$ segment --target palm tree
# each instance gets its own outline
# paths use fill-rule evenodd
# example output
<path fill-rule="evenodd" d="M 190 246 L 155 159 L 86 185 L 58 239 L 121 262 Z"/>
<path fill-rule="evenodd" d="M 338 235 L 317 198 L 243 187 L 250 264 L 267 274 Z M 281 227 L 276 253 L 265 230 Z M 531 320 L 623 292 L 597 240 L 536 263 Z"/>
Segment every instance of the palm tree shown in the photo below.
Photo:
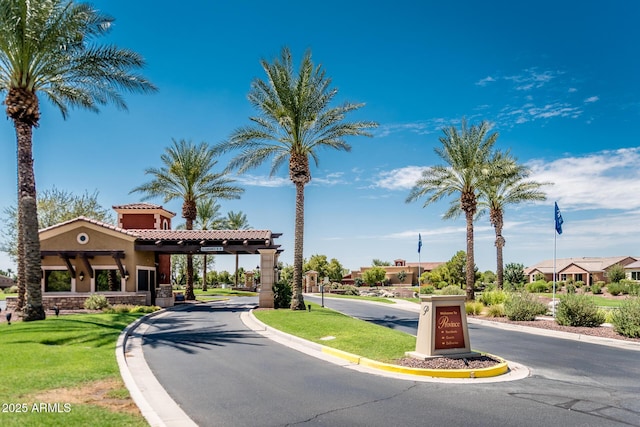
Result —
<path fill-rule="evenodd" d="M 525 166 L 517 163 L 517 160 L 508 153 L 497 151 L 493 155 L 488 168 L 489 176 L 479 188 L 480 196 L 478 207 L 478 214 L 482 213 L 488 209 L 490 217 L 490 222 L 495 231 L 496 258 L 497 262 L 496 275 L 497 286 L 500 290 L 503 286 L 503 248 L 506 242 L 502 234 L 504 219 L 504 210 L 507 205 L 533 201 L 546 201 L 546 194 L 539 189 L 545 185 L 550 185 L 550 183 L 541 183 L 526 179 L 530 176 L 530 170 Z"/>
<path fill-rule="evenodd" d="M 486 170 L 498 133 L 489 134 L 490 126 L 485 120 L 478 125 L 467 126 L 467 122 L 463 118 L 460 132 L 453 126 L 443 129 L 444 136 L 440 138 L 442 148 L 435 148 L 435 152 L 447 164 L 432 166 L 424 171 L 422 177 L 418 180 L 405 201 L 412 202 L 423 197 L 427 197 L 424 207 L 437 201 L 444 197 L 459 193 L 459 199 L 452 201 L 450 207 L 443 217 L 448 220 L 456 217 L 463 211 L 466 219 L 466 292 L 468 301 L 474 299 L 475 266 L 474 257 L 474 233 L 473 224 L 478 202 L 478 190 L 486 176 Z"/>
<path fill-rule="evenodd" d="M 77 4 L 69 0 L 30 1 L 24 0 L 3 0 L 0 4 L 0 91 L 7 91 L 5 102 L 7 115 L 13 122 L 17 138 L 18 162 L 18 254 L 18 273 L 20 281 L 26 289 L 26 302 L 23 313 L 23 321 L 45 319 L 45 313 L 42 305 L 40 247 L 38 231 L 35 178 L 33 167 L 32 132 L 40 121 L 39 94 L 43 94 L 66 118 L 70 107 L 79 107 L 98 112 L 98 106 L 113 103 L 119 108 L 127 109 L 120 90 L 132 92 L 151 92 L 157 89 L 144 78 L 131 71 L 144 67 L 144 61 L 137 53 L 112 46 L 95 46 L 92 39 L 107 34 L 114 19 L 100 13 L 87 4 Z"/>
<path fill-rule="evenodd" d="M 251 228 L 245 214 L 241 211 L 236 213 L 232 211 L 229 211 L 225 222 L 228 229 L 233 230 L 242 230 Z M 238 253 L 236 251 L 235 256 L 235 286 L 238 287 L 238 280 L 239 272 L 238 265 L 239 261 L 238 257 Z"/>
<path fill-rule="evenodd" d="M 198 200 L 197 205 L 197 210 L 196 225 L 199 229 L 203 230 L 220 229 L 224 228 L 224 219 L 220 214 L 220 205 L 216 203 L 214 199 L 209 198 L 209 199 Z M 206 279 L 207 273 L 207 255 L 206 252 L 203 256 L 203 279 L 202 290 L 207 292 L 207 283 Z"/>
<path fill-rule="evenodd" d="M 186 221 L 186 230 L 193 230 L 193 224 L 197 217 L 197 201 L 204 198 L 237 199 L 244 190 L 242 188 L 230 185 L 234 180 L 227 177 L 225 172 L 215 173 L 211 171 L 217 163 L 214 152 L 205 141 L 195 146 L 191 141 L 181 140 L 177 142 L 174 138 L 172 147 L 166 148 L 165 153 L 160 156 L 164 166 L 160 168 L 149 168 L 145 170 L 145 174 L 153 176 L 152 180 L 133 189 L 130 193 L 137 192 L 145 193 L 143 200 L 159 197 L 163 197 L 165 203 L 175 199 L 182 199 L 182 216 Z M 195 297 L 193 290 L 193 261 L 192 254 L 187 254 L 187 280 L 185 292 L 185 299 L 194 301 Z"/>
<path fill-rule="evenodd" d="M 262 59 L 261 64 L 267 76 L 266 80 L 254 79 L 248 97 L 250 103 L 259 111 L 259 115 L 250 118 L 252 124 L 235 130 L 228 140 L 219 145 L 218 149 L 224 152 L 231 150 L 241 151 L 229 164 L 230 169 L 237 168 L 239 173 L 252 169 L 271 159 L 271 176 L 288 160 L 289 176 L 296 189 L 294 241 L 294 279 L 291 309 L 306 309 L 302 293 L 302 277 L 304 230 L 304 189 L 311 179 L 309 164 L 311 158 L 317 166 L 319 150 L 328 148 L 350 152 L 350 146 L 343 137 L 360 135 L 371 136 L 367 130 L 378 126 L 373 122 L 344 122 L 345 115 L 360 108 L 365 104 L 354 104 L 347 102 L 334 108 L 329 105 L 337 93 L 337 89 L 330 87 L 331 82 L 320 65 L 314 66 L 311 57 L 311 52 L 307 51 L 301 62 L 297 75 L 295 75 L 290 50 L 284 47 L 279 58 L 270 63 Z"/>

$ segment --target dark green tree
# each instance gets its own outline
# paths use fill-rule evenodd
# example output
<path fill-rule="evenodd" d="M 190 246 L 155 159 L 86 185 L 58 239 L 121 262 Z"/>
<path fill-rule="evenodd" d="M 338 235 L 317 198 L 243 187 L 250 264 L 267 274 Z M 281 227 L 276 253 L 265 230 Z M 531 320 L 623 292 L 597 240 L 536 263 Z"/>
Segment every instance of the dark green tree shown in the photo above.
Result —
<path fill-rule="evenodd" d="M 136 72 L 144 66 L 143 58 L 135 52 L 111 46 L 101 46 L 94 43 L 95 39 L 108 33 L 114 18 L 100 13 L 87 4 L 64 0 L 31 1 L 27 0 L 1 0 L 0 5 L 0 92 L 7 92 L 4 102 L 7 116 L 13 123 L 17 139 L 18 159 L 18 276 L 26 292 L 26 303 L 23 309 L 23 320 L 28 321 L 45 319 L 41 288 L 41 268 L 36 189 L 33 162 L 33 130 L 40 122 L 39 96 L 44 95 L 66 118 L 70 107 L 77 107 L 97 112 L 99 107 L 111 103 L 122 109 L 127 109 L 121 91 L 149 93 L 157 90 L 152 84 Z"/>
<path fill-rule="evenodd" d="M 488 209 L 491 224 L 495 229 L 496 263 L 497 287 L 502 290 L 504 277 L 503 270 L 503 248 L 506 242 L 502 233 L 504 222 L 504 211 L 508 205 L 537 201 L 546 201 L 546 194 L 540 189 L 550 183 L 541 183 L 528 179 L 531 173 L 529 168 L 518 163 L 516 159 L 508 153 L 498 151 L 494 153 L 487 169 L 487 177 L 479 187 L 480 191 L 480 198 L 478 206 L 479 215 Z"/>
<path fill-rule="evenodd" d="M 460 213 L 464 213 L 466 221 L 466 290 L 467 300 L 475 299 L 474 290 L 475 281 L 474 268 L 474 221 L 477 210 L 479 189 L 486 177 L 486 169 L 491 157 L 493 147 L 498 137 L 497 133 L 489 134 L 490 126 L 488 122 L 484 121 L 477 125 L 468 126 L 464 118 L 459 132 L 454 126 L 443 129 L 444 136 L 439 138 L 442 146 L 435 148 L 435 153 L 447 164 L 433 166 L 426 169 L 411 191 L 406 201 L 413 202 L 426 197 L 425 207 L 438 201 L 443 198 L 457 194 L 459 198 L 452 200 L 450 207 L 442 218 L 449 219 L 458 217 Z"/>
<path fill-rule="evenodd" d="M 137 192 L 143 193 L 143 200 L 159 197 L 163 197 L 165 203 L 178 199 L 182 200 L 182 216 L 186 221 L 186 229 L 191 231 L 197 216 L 197 204 L 198 200 L 209 198 L 222 199 L 238 199 L 244 190 L 231 184 L 235 181 L 228 177 L 226 172 L 212 172 L 217 163 L 214 152 L 205 141 L 196 145 L 189 141 L 182 140 L 178 141 L 174 140 L 172 146 L 167 148 L 161 158 L 163 166 L 159 168 L 147 168 L 144 173 L 152 176 L 152 180 L 133 189 L 130 193 Z M 187 254 L 185 300 L 195 300 L 195 295 L 193 291 L 193 258 L 192 254 Z"/>
<path fill-rule="evenodd" d="M 229 168 L 243 173 L 258 166 L 271 158 L 271 176 L 284 164 L 288 162 L 290 178 L 296 188 L 294 243 L 294 272 L 291 308 L 297 310 L 306 310 L 302 292 L 304 225 L 304 188 L 311 181 L 310 160 L 318 164 L 320 150 L 327 149 L 350 151 L 350 146 L 344 138 L 351 136 L 372 136 L 367 130 L 376 127 L 377 123 L 362 121 L 348 122 L 344 120 L 347 114 L 360 108 L 365 104 L 354 104 L 347 102 L 335 107 L 330 105 L 338 91 L 331 87 L 331 79 L 326 76 L 322 67 L 313 64 L 310 50 L 306 53 L 296 74 L 289 49 L 284 47 L 279 58 L 270 63 L 262 59 L 261 64 L 267 76 L 266 80 L 254 79 L 248 98 L 250 102 L 258 111 L 260 115 L 250 118 L 252 124 L 235 130 L 228 140 L 217 148 L 222 151 L 241 151 L 238 155 L 230 161 Z"/>

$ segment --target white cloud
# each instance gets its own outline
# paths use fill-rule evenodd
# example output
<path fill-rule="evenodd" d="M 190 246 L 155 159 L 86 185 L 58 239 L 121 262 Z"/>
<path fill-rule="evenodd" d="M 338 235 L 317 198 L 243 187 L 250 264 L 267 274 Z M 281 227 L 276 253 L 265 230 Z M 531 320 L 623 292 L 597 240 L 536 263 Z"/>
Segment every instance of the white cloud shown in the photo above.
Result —
<path fill-rule="evenodd" d="M 374 186 L 380 188 L 392 190 L 402 190 L 411 189 L 415 184 L 417 180 L 421 178 L 423 171 L 427 168 L 418 166 L 408 166 L 402 168 L 394 169 L 390 171 L 381 172 Z"/>
<path fill-rule="evenodd" d="M 248 174 L 240 175 L 235 179 L 242 185 L 263 187 L 267 187 L 271 188 L 276 187 L 282 187 L 292 185 L 291 181 L 287 178 L 277 177 L 259 176 Z"/>
<path fill-rule="evenodd" d="M 488 76 L 484 78 L 475 83 L 476 85 L 481 86 L 485 86 L 490 83 L 496 81 L 496 79 L 490 76 Z"/>
<path fill-rule="evenodd" d="M 593 103 L 598 101 L 599 99 L 599 97 L 597 96 L 593 96 L 584 100 L 584 103 Z"/>
<path fill-rule="evenodd" d="M 640 193 L 640 170 L 637 166 L 640 161 L 640 147 L 603 151 L 583 156 L 562 158 L 549 162 L 534 160 L 528 164 L 532 171 L 532 179 L 539 181 L 551 182 L 555 184 L 547 189 L 550 200 L 557 200 L 563 207 L 578 210 L 611 209 L 633 210 L 640 209 L 640 198 L 634 196 Z"/>

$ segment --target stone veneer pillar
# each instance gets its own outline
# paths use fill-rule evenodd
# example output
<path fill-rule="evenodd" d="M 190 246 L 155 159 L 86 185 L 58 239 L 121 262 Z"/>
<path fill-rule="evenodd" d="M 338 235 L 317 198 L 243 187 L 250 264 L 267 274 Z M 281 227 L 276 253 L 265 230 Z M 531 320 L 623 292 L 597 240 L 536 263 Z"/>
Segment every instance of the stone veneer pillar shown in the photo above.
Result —
<path fill-rule="evenodd" d="M 259 295 L 259 308 L 274 308 L 274 297 L 273 286 L 275 279 L 276 249 L 258 249 L 260 256 L 260 283 L 261 289 Z"/>

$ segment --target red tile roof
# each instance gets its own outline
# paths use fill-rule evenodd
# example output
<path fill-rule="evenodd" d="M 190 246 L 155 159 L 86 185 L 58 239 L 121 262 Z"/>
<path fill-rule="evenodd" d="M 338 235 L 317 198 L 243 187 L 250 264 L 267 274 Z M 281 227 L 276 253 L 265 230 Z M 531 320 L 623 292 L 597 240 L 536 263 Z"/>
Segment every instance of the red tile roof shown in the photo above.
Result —
<path fill-rule="evenodd" d="M 272 233 L 268 230 L 165 230 L 143 229 L 135 229 L 130 231 L 136 234 L 139 240 L 151 241 L 160 240 L 191 240 L 195 241 L 206 240 L 233 240 L 237 241 L 250 240 L 264 240 L 272 238 Z"/>
<path fill-rule="evenodd" d="M 129 230 L 118 227 L 112 224 L 105 223 L 101 221 L 96 220 L 82 216 L 81 216 L 76 218 L 39 230 L 39 234 L 40 233 L 58 228 L 70 224 L 81 221 L 88 222 L 95 225 L 115 231 L 125 234 L 130 236 L 137 237 L 137 234 L 132 232 L 134 230 Z"/>
<path fill-rule="evenodd" d="M 122 205 L 115 205 L 111 207 L 116 211 L 119 210 L 131 209 L 136 210 L 163 210 L 175 216 L 175 213 L 163 208 L 163 206 L 155 204 L 141 202 L 139 203 L 134 203 Z"/>

